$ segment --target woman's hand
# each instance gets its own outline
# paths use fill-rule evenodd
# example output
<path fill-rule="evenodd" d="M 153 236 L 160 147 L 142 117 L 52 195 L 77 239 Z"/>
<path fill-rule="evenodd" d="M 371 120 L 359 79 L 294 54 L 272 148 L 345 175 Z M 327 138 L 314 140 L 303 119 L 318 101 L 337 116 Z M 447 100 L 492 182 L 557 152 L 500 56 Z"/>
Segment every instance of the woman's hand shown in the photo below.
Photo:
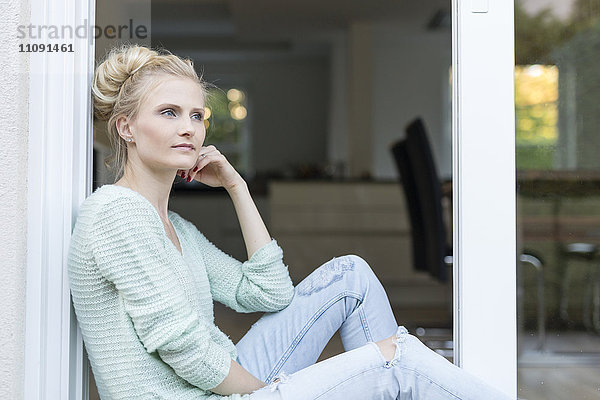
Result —
<path fill-rule="evenodd" d="M 214 145 L 205 146 L 201 146 L 199 156 L 194 167 L 188 170 L 178 170 L 177 174 L 188 181 L 195 180 L 212 187 L 216 187 L 221 186 L 228 190 L 243 182 L 243 179 L 226 158 Z"/>

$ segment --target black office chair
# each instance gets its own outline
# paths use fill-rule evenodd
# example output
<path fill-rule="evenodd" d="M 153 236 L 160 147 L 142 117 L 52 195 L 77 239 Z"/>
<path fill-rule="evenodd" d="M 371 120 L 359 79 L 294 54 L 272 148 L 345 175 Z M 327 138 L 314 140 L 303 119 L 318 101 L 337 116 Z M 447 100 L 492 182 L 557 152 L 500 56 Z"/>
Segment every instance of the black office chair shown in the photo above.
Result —
<path fill-rule="evenodd" d="M 392 149 L 401 177 L 411 220 L 413 252 L 413 265 L 415 269 L 428 271 L 431 276 L 442 282 L 448 282 L 448 267 L 452 265 L 452 250 L 447 241 L 445 224 L 443 214 L 441 186 L 433 156 L 424 126 L 421 120 L 417 119 L 407 126 L 405 140 L 398 142 Z"/>
<path fill-rule="evenodd" d="M 406 127 L 406 138 L 393 143 L 391 147 L 395 162 L 398 169 L 410 217 L 411 227 L 413 268 L 420 271 L 426 271 L 437 280 L 444 282 L 448 281 L 449 270 L 452 265 L 452 250 L 447 241 L 445 224 L 443 219 L 442 196 L 441 186 L 435 163 L 423 121 L 418 117 Z M 538 287 L 538 349 L 542 349 L 545 342 L 545 322 L 543 288 L 543 265 L 539 258 L 529 254 L 522 254 L 518 260 L 524 264 L 535 266 L 542 285 Z M 421 333 L 428 336 L 432 333 L 436 336 L 447 338 L 441 341 L 424 342 L 432 347 L 442 344 L 445 349 L 436 349 L 440 354 L 448 353 L 452 348 L 452 331 L 448 329 L 427 329 L 419 328 L 417 334 Z"/>

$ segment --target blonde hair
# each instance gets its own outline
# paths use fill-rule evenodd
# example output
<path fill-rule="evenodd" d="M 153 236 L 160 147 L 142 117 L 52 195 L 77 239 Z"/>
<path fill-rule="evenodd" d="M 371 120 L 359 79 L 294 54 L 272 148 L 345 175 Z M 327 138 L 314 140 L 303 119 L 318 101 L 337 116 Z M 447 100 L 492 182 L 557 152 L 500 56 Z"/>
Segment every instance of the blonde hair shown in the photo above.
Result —
<path fill-rule="evenodd" d="M 190 59 L 184 59 L 177 56 L 164 49 L 155 50 L 135 44 L 123 44 L 110 50 L 103 61 L 96 67 L 92 89 L 94 112 L 97 119 L 107 121 L 108 137 L 114 154 L 105 159 L 104 164 L 115 173 L 115 182 L 123 175 L 127 159 L 127 147 L 125 139 L 119 135 L 116 125 L 117 118 L 124 115 L 131 119 L 135 118 L 139 112 L 140 106 L 151 90 L 159 83 L 161 79 L 154 79 L 157 75 L 164 74 L 190 79 L 199 85 L 206 100 L 209 85 L 198 76 Z"/>

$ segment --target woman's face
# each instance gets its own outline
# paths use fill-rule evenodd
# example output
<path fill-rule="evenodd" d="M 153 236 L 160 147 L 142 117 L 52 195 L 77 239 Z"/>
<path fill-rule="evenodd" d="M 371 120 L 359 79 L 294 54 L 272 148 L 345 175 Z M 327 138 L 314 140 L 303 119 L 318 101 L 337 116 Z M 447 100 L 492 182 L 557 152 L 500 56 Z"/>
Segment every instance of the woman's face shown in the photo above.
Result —
<path fill-rule="evenodd" d="M 129 145 L 128 152 L 131 160 L 135 162 L 141 162 L 152 169 L 161 170 L 168 170 L 189 169 L 195 164 L 206 135 L 204 120 L 204 97 L 203 92 L 199 85 L 190 79 L 164 75 L 160 78 L 160 83 L 153 88 L 141 105 L 137 117 L 129 122 L 130 133 L 134 140 L 134 146 Z M 174 147 L 182 144 L 188 144 L 192 147 Z"/>

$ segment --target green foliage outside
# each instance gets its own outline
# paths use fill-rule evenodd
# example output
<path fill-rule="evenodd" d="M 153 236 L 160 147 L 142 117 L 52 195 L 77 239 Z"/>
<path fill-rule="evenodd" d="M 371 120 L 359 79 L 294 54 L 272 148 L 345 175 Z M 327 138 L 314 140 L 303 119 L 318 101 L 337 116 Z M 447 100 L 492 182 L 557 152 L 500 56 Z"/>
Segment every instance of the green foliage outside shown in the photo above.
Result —
<path fill-rule="evenodd" d="M 558 81 L 559 71 L 553 64 L 552 52 L 567 42 L 576 34 L 589 28 L 598 22 L 600 15 L 600 0 L 576 0 L 571 17 L 563 21 L 555 16 L 550 9 L 543 10 L 534 15 L 528 14 L 521 5 L 521 1 L 517 0 L 515 4 L 515 32 L 516 38 L 515 55 L 517 67 L 515 69 L 516 141 L 516 169 L 552 169 L 555 150 L 559 132 L 557 127 L 558 117 Z"/>
<path fill-rule="evenodd" d="M 232 117 L 230 110 L 233 102 L 227 98 L 227 92 L 217 88 L 209 89 L 208 106 L 210 110 L 210 116 L 207 120 L 208 124 L 207 131 L 207 139 L 214 143 L 237 143 L 240 139 L 242 127 L 244 120 L 237 120 Z"/>
<path fill-rule="evenodd" d="M 558 134 L 557 126 L 558 110 L 558 69 L 554 66 L 531 65 L 533 66 L 517 66 L 515 70 L 516 155 L 516 164 L 518 169 L 548 169 L 552 167 Z"/>
<path fill-rule="evenodd" d="M 241 173 L 245 172 L 245 165 L 243 165 L 241 152 L 246 150 L 241 146 L 243 131 L 243 127 L 246 122 L 246 98 L 245 93 L 239 90 L 235 89 L 224 90 L 219 88 L 211 88 L 209 91 L 206 108 L 205 122 L 207 135 L 205 141 L 205 145 L 214 144 L 225 155 L 230 163 Z"/>
<path fill-rule="evenodd" d="M 600 17 L 600 0 L 576 0 L 571 17 L 563 21 L 555 16 L 550 9 L 544 9 L 534 15 L 528 14 L 523 8 L 521 0 L 515 0 L 515 31 L 516 41 L 515 56 L 517 65 L 552 64 L 551 52 L 572 38 L 576 33 L 586 30 L 596 23 Z"/>

